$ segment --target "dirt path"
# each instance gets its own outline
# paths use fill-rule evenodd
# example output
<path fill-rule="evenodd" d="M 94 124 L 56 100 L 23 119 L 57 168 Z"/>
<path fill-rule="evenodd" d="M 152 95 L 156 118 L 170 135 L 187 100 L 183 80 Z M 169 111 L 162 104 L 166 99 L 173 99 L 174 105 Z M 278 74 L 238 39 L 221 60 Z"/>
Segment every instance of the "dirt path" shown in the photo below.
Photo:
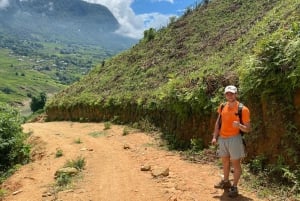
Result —
<path fill-rule="evenodd" d="M 221 171 L 216 167 L 209 165 L 195 164 L 182 160 L 177 153 L 166 151 L 158 147 L 157 140 L 150 136 L 139 132 L 131 132 L 127 135 L 123 136 L 124 126 L 111 125 L 111 129 L 105 130 L 103 123 L 48 122 L 50 123 L 30 123 L 23 125 L 25 132 L 31 132 L 31 142 L 35 144 L 34 151 L 35 161 L 24 166 L 3 184 L 8 193 L 4 201 L 48 201 L 52 200 L 65 201 L 191 201 L 230 200 L 225 191 L 213 189 L 213 184 L 220 179 L 219 175 Z M 67 160 L 75 159 L 80 156 L 85 158 L 86 165 L 81 178 L 76 181 L 71 188 L 53 194 L 54 176 L 55 172 L 64 165 Z M 235 200 L 241 201 L 260 200 L 253 193 L 245 192 L 241 187 L 240 194 Z M 152 172 L 169 168 L 169 176 L 152 177 Z M 141 165 L 151 165 L 151 171 L 141 171 Z M 63 151 L 63 156 L 58 158 L 54 156 L 59 148 Z M 128 149 L 124 149 L 124 145 L 128 146 Z"/>

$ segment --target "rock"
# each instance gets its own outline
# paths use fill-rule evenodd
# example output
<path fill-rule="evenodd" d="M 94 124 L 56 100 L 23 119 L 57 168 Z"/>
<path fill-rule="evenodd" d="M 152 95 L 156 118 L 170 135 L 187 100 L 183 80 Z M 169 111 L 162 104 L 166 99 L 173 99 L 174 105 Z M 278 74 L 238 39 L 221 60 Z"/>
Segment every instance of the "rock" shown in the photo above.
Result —
<path fill-rule="evenodd" d="M 67 168 L 62 168 L 56 171 L 55 176 L 56 177 L 60 175 L 61 174 L 66 174 L 72 176 L 78 174 L 79 171 L 75 168 L 73 167 L 65 167 Z"/>
<path fill-rule="evenodd" d="M 156 168 L 158 169 L 153 169 L 152 172 L 152 176 L 155 177 L 160 177 L 161 176 L 165 177 L 169 175 L 169 168 Z"/>
<path fill-rule="evenodd" d="M 128 144 L 124 144 L 123 147 L 125 149 L 130 149 L 130 146 Z"/>
<path fill-rule="evenodd" d="M 20 190 L 13 192 L 12 195 L 16 195 L 22 192 L 22 190 Z"/>
<path fill-rule="evenodd" d="M 80 151 L 93 151 L 93 149 L 91 148 L 81 148 Z"/>
<path fill-rule="evenodd" d="M 151 170 L 151 166 L 149 165 L 142 165 L 141 167 L 141 171 L 150 171 Z"/>

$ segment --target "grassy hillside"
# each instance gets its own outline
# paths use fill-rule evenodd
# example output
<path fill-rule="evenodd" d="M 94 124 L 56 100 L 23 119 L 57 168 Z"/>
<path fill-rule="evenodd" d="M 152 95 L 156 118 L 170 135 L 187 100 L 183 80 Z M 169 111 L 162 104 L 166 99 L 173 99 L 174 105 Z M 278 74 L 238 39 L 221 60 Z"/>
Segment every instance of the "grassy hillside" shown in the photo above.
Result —
<path fill-rule="evenodd" d="M 9 54 L 9 50 L 5 49 L 0 49 L 0 62 L 1 67 L 0 80 L 1 85 L 0 90 L 0 98 L 1 102 L 6 102 L 13 103 L 11 102 L 19 103 L 28 98 L 28 94 L 37 95 L 35 94 L 42 91 L 46 91 L 50 93 L 54 93 L 63 88 L 63 85 L 56 82 L 49 76 L 43 73 L 36 71 L 31 68 L 32 62 L 28 59 L 24 57 L 16 57 Z"/>
<path fill-rule="evenodd" d="M 45 92 L 51 94 L 58 92 L 70 84 L 78 80 L 84 75 L 97 63 L 101 63 L 105 58 L 110 57 L 117 53 L 94 46 L 88 45 L 84 46 L 75 44 L 61 44 L 57 43 L 43 42 L 36 40 L 29 41 L 29 40 L 20 39 L 2 33 L 0 37 L 0 101 L 16 105 L 22 105 L 22 102 L 28 100 L 30 96 L 34 96 L 42 92 Z"/>
<path fill-rule="evenodd" d="M 300 127 L 298 111 L 300 107 L 297 103 L 297 91 L 300 85 L 299 37 L 300 25 L 300 2 L 292 0 L 283 1 L 271 0 L 248 1 L 242 0 L 214 0 L 205 5 L 198 5 L 187 10 L 181 18 L 172 20 L 168 26 L 158 30 L 151 29 L 146 31 L 142 40 L 132 48 L 99 65 L 80 81 L 67 88 L 53 98 L 47 105 L 48 120 L 71 120 L 90 121 L 113 120 L 124 123 L 133 122 L 149 122 L 160 128 L 169 142 L 171 148 L 186 148 L 191 146 L 190 139 L 197 139 L 202 146 L 208 146 L 210 141 L 216 115 L 216 108 L 223 100 L 223 88 L 228 84 L 235 84 L 240 88 L 240 100 L 251 109 L 253 131 L 247 137 L 249 158 L 261 157 L 265 160 L 261 163 L 277 163 L 288 164 L 295 168 L 300 161 L 299 152 L 300 141 L 298 132 Z"/>

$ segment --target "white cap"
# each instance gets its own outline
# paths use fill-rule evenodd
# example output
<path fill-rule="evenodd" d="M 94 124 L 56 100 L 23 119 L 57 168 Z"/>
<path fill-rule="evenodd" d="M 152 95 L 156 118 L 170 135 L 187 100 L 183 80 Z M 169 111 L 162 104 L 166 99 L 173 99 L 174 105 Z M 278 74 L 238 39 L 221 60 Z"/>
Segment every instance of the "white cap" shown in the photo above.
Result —
<path fill-rule="evenodd" d="M 235 86 L 231 85 L 227 86 L 225 88 L 224 94 L 228 93 L 226 92 L 237 93 L 237 88 Z"/>

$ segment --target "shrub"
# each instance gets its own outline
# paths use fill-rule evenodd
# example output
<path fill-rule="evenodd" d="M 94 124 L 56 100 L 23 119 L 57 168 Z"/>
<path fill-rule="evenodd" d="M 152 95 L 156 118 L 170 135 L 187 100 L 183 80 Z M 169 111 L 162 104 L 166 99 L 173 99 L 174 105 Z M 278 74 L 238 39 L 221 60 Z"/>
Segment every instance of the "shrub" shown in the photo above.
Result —
<path fill-rule="evenodd" d="M 145 30 L 144 33 L 144 39 L 148 42 L 154 39 L 155 38 L 156 30 L 153 28 L 148 29 L 150 30 Z"/>
<path fill-rule="evenodd" d="M 71 174 L 67 172 L 59 172 L 58 174 L 57 172 L 56 182 L 57 186 L 63 188 L 59 188 L 56 190 L 61 190 L 65 187 L 66 187 L 73 182 L 74 178 L 76 178 L 76 174 Z M 79 171 L 83 170 L 86 164 L 85 158 L 81 157 L 78 157 L 74 160 L 67 160 L 64 166 L 64 168 L 75 168 Z"/>
<path fill-rule="evenodd" d="M 111 123 L 109 122 L 105 122 L 104 125 L 104 130 L 110 129 L 111 127 Z"/>
<path fill-rule="evenodd" d="M 21 125 L 23 121 L 18 111 L 9 106 L 4 104 L 0 104 L 0 171 L 6 171 L 10 168 L 17 164 L 22 164 L 27 163 L 29 159 L 30 149 L 29 145 L 24 142 L 27 137 L 22 131 Z"/>
<path fill-rule="evenodd" d="M 57 149 L 55 156 L 57 158 L 61 157 L 62 155 L 63 157 L 63 151 L 61 149 Z"/>
<path fill-rule="evenodd" d="M 31 111 L 34 112 L 38 111 L 39 109 L 43 109 L 46 103 L 47 99 L 46 94 L 43 92 L 42 92 L 38 95 L 40 96 L 35 97 L 37 96 L 33 96 L 30 104 Z"/>
<path fill-rule="evenodd" d="M 74 160 L 68 160 L 64 166 L 65 167 L 71 167 L 75 168 L 80 171 L 83 170 L 86 164 L 85 158 L 83 157 L 78 157 Z"/>
<path fill-rule="evenodd" d="M 82 142 L 80 138 L 78 138 L 74 140 L 74 143 L 79 144 L 83 143 Z"/>
<path fill-rule="evenodd" d="M 123 134 L 121 135 L 125 136 L 129 134 L 129 132 L 130 132 L 128 127 L 125 127 L 123 130 Z"/>

